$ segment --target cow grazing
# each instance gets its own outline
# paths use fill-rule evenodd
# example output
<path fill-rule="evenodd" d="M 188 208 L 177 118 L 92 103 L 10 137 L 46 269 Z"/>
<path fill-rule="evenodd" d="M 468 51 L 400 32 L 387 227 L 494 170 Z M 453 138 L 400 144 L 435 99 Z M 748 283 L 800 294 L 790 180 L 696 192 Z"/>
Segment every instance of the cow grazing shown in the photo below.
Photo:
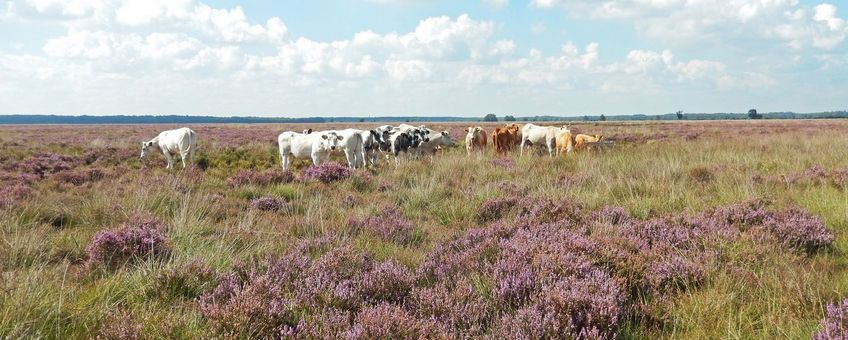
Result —
<path fill-rule="evenodd" d="M 600 135 L 596 135 L 578 134 L 574 136 L 568 131 L 557 136 L 557 155 L 563 152 L 568 153 L 582 149 L 599 142 L 604 138 Z"/>
<path fill-rule="evenodd" d="M 564 126 L 562 127 L 540 126 L 529 123 L 523 126 L 521 130 L 522 137 L 521 138 L 521 153 L 523 156 L 524 149 L 528 142 L 534 145 L 542 145 L 546 146 L 550 157 L 554 157 L 554 152 L 556 145 L 556 139 L 559 134 L 569 130 Z"/>
<path fill-rule="evenodd" d="M 513 123 L 504 127 L 495 128 L 492 133 L 492 145 L 495 152 L 502 153 L 512 149 L 520 143 L 521 137 L 520 128 L 518 124 Z"/>
<path fill-rule="evenodd" d="M 487 144 L 487 135 L 485 130 L 478 126 L 479 127 L 470 127 L 465 130 L 466 134 L 465 143 L 468 154 L 471 154 L 472 151 L 476 149 L 482 151 L 484 151 Z"/>
<path fill-rule="evenodd" d="M 163 131 L 156 137 L 148 141 L 142 143 L 140 158 L 144 158 L 154 147 L 161 151 L 165 157 L 167 162 L 166 168 L 169 169 L 173 168 L 173 155 L 180 155 L 183 167 L 187 168 L 187 160 L 193 163 L 196 148 L 197 138 L 196 132 L 188 128 L 182 128 L 178 129 Z"/>
<path fill-rule="evenodd" d="M 281 165 L 284 170 L 288 170 L 290 165 L 290 158 L 311 158 L 314 165 L 320 165 L 329 159 L 330 152 L 340 148 L 342 138 L 334 131 L 306 134 L 289 131 L 281 133 L 278 137 L 278 142 Z"/>
<path fill-rule="evenodd" d="M 370 136 L 370 132 L 357 129 L 346 129 L 335 131 L 340 139 L 339 149 L 344 152 L 349 166 L 353 168 L 358 168 L 366 166 L 365 141 L 365 137 Z"/>
<path fill-rule="evenodd" d="M 570 131 L 566 130 L 566 131 L 559 133 L 556 138 L 556 153 L 558 157 L 562 153 L 571 153 L 574 149 L 574 137 Z"/>

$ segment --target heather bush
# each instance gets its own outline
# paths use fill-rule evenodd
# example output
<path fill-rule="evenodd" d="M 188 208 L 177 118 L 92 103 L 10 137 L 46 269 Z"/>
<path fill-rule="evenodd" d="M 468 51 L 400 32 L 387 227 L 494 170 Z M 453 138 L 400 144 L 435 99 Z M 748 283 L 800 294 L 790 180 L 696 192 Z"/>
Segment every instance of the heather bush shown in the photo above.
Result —
<path fill-rule="evenodd" d="M 76 170 L 64 171 L 58 173 L 54 176 L 58 181 L 63 183 L 67 183 L 78 186 L 90 182 L 95 182 L 103 179 L 106 175 L 104 171 L 100 169 L 93 168 L 93 169 Z"/>
<path fill-rule="evenodd" d="M 32 189 L 26 186 L 18 184 L 14 184 L 16 185 L 11 185 L 0 188 L 0 209 L 5 209 L 9 208 L 16 207 L 21 203 L 21 201 L 28 197 L 32 194 Z"/>
<path fill-rule="evenodd" d="M 38 153 L 25 160 L 19 164 L 19 169 L 42 177 L 47 174 L 51 174 L 71 169 L 78 165 L 79 161 L 74 157 L 66 155 L 51 153 Z"/>
<path fill-rule="evenodd" d="M 119 311 L 119 312 L 107 315 L 104 321 L 101 325 L 96 337 L 97 339 L 120 340 L 130 340 L 143 339 L 143 327 L 134 321 L 130 313 L 123 311 Z"/>
<path fill-rule="evenodd" d="M 92 239 L 86 248 L 88 259 L 85 265 L 89 268 L 115 269 L 129 263 L 144 260 L 150 258 L 161 258 L 169 255 L 171 250 L 168 238 L 164 233 L 164 227 L 157 221 L 147 218 L 142 218 L 137 221 L 127 223 L 117 229 L 100 231 Z"/>
<path fill-rule="evenodd" d="M 503 158 L 496 158 L 491 160 L 490 162 L 491 166 L 498 168 L 506 169 L 510 169 L 514 168 L 515 164 L 514 160 L 510 158 L 501 157 Z"/>
<path fill-rule="evenodd" d="M 811 215 L 802 209 L 796 208 L 792 208 L 780 213 L 774 214 L 765 219 L 763 229 L 770 233 L 777 241 L 792 247 L 811 252 L 828 247 L 833 243 L 834 239 L 833 233 L 825 227 L 824 223 L 817 217 Z"/>
<path fill-rule="evenodd" d="M 826 314 L 820 323 L 820 330 L 812 338 L 816 340 L 821 340 L 844 339 L 848 338 L 848 298 L 839 303 L 828 304 Z"/>
<path fill-rule="evenodd" d="M 844 189 L 848 188 L 848 169 L 836 169 L 831 171 L 830 175 L 831 183 L 836 187 Z"/>
<path fill-rule="evenodd" d="M 304 170 L 301 176 L 302 180 L 317 180 L 324 183 L 329 183 L 346 179 L 352 175 L 353 171 L 345 165 L 335 162 L 329 162 L 319 165 L 312 165 Z"/>
<path fill-rule="evenodd" d="M 354 326 L 349 331 L 344 334 L 344 337 L 350 339 L 411 339 L 434 338 L 448 338 L 439 325 L 434 322 L 426 319 L 419 319 L 401 307 L 396 305 L 386 304 L 381 304 L 376 306 L 366 308 L 356 315 Z"/>
<path fill-rule="evenodd" d="M 403 216 L 396 206 L 385 206 L 377 215 L 360 219 L 350 218 L 347 225 L 355 229 L 361 229 L 374 234 L 384 241 L 391 242 L 403 245 L 408 245 L 421 242 L 422 238 L 416 231 L 414 223 Z"/>
<path fill-rule="evenodd" d="M 273 184 L 288 183 L 292 182 L 294 179 L 294 175 L 289 171 L 281 171 L 277 169 L 259 171 L 250 169 L 241 171 L 227 179 L 227 184 L 231 186 L 254 185 L 261 186 L 265 186 Z"/>
<path fill-rule="evenodd" d="M 265 196 L 266 197 L 261 197 L 250 200 L 249 205 L 251 209 L 266 211 L 281 212 L 286 212 L 291 210 L 291 204 L 284 198 Z"/>
<path fill-rule="evenodd" d="M 476 218 L 478 222 L 488 222 L 500 219 L 504 213 L 508 211 L 519 202 L 519 197 L 509 196 L 511 197 L 496 198 L 485 201 L 478 209 L 476 213 Z"/>

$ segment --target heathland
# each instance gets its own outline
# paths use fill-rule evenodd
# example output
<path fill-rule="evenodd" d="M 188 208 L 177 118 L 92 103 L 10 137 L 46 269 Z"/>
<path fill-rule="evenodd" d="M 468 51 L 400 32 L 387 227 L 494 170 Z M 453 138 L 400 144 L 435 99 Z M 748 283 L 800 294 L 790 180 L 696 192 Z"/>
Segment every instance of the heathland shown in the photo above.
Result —
<path fill-rule="evenodd" d="M 454 338 L 461 337 L 518 338 L 560 337 L 617 338 L 808 338 L 845 313 L 827 306 L 848 298 L 848 120 L 574 123 L 571 130 L 603 135 L 616 146 L 554 158 L 541 154 L 465 153 L 463 125 L 443 122 L 429 127 L 450 132 L 458 147 L 441 150 L 432 158 L 382 164 L 375 170 L 350 170 L 335 163 L 316 168 L 300 160 L 292 172 L 280 171 L 275 138 L 281 131 L 370 126 L 366 124 L 278 124 L 189 126 L 199 133 L 198 163 L 188 169 L 165 170 L 161 154 L 139 160 L 140 143 L 173 125 L 0 126 L 0 337 L 91 338 L 233 337 L 354 338 Z"/>

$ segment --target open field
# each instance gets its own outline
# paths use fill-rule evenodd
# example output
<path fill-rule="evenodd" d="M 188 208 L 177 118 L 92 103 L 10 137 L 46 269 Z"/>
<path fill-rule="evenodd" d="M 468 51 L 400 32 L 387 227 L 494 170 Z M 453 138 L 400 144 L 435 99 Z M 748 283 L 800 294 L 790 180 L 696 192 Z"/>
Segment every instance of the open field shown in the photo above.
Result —
<path fill-rule="evenodd" d="M 567 124 L 575 131 L 602 134 L 617 143 L 613 149 L 559 157 L 492 153 L 465 155 L 463 124 L 437 124 L 427 127 L 449 131 L 458 144 L 429 160 L 407 161 L 397 166 L 383 162 L 377 171 L 319 169 L 328 183 L 303 176 L 310 162 L 298 161 L 292 174 L 280 172 L 275 138 L 281 131 L 349 127 L 336 124 L 191 126 L 199 134 L 199 167 L 166 171 L 161 154 L 138 160 L 140 143 L 173 126 L 0 126 L 0 266 L 0 337 L 88 338 L 99 334 L 107 338 L 218 337 L 440 337 L 534 338 L 555 335 L 594 338 L 808 338 L 818 331 L 827 306 L 848 296 L 848 120 L 808 121 L 736 121 Z"/>

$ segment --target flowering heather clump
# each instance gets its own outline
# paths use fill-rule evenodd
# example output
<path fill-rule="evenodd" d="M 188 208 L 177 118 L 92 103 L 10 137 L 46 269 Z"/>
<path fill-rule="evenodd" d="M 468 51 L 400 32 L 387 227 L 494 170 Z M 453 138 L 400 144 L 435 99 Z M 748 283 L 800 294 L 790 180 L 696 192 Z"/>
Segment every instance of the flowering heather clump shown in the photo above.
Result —
<path fill-rule="evenodd" d="M 41 154 L 36 154 L 19 164 L 20 169 L 29 173 L 44 177 L 45 174 L 50 174 L 72 169 L 79 163 L 76 158 L 66 155 L 50 153 L 39 153 Z"/>
<path fill-rule="evenodd" d="M 31 195 L 32 191 L 29 187 L 18 184 L 7 186 L 0 188 L 0 209 L 2 209 L 19 206 L 20 201 Z"/>
<path fill-rule="evenodd" d="M 511 169 L 514 168 L 515 163 L 513 159 L 509 158 L 501 157 L 503 158 L 497 158 L 490 161 L 491 166 L 499 168 L 507 169 Z"/>
<path fill-rule="evenodd" d="M 448 338 L 434 321 L 423 319 L 418 319 L 413 315 L 399 306 L 387 304 L 383 304 L 376 306 L 367 308 L 361 311 L 356 317 L 354 327 L 343 336 L 349 339 L 411 339 L 434 338 Z"/>
<path fill-rule="evenodd" d="M 290 171 L 270 170 L 263 171 L 249 170 L 244 170 L 227 179 L 227 183 L 231 186 L 253 185 L 262 186 L 283 183 L 289 183 L 294 180 L 294 176 Z"/>
<path fill-rule="evenodd" d="M 119 312 L 108 316 L 107 316 L 100 329 L 96 338 L 99 339 L 112 339 L 129 340 L 142 339 L 143 329 L 141 325 L 134 322 L 130 314 L 126 312 Z"/>
<path fill-rule="evenodd" d="M 504 213 L 508 212 L 511 209 L 518 203 L 519 199 L 518 197 L 510 196 L 512 197 L 496 198 L 487 200 L 479 207 L 476 213 L 476 217 L 479 222 L 485 222 L 494 221 L 500 219 Z"/>
<path fill-rule="evenodd" d="M 0 173 L 0 185 L 6 185 L 23 184 L 28 185 L 36 182 L 42 178 L 38 174 L 24 173 L 4 172 L 6 171 Z"/>
<path fill-rule="evenodd" d="M 95 169 L 74 170 L 70 171 L 63 171 L 55 175 L 55 177 L 59 182 L 72 184 L 78 186 L 90 182 L 94 182 L 98 181 L 102 179 L 106 176 L 103 170 Z"/>
<path fill-rule="evenodd" d="M 351 227 L 360 228 L 373 233 L 384 241 L 392 242 L 403 245 L 408 245 L 420 240 L 416 239 L 415 230 L 415 225 L 410 220 L 406 219 L 396 207 L 392 206 L 385 206 L 378 215 L 369 217 L 362 219 L 351 219 L 347 222 Z"/>
<path fill-rule="evenodd" d="M 823 248 L 829 247 L 834 242 L 834 236 L 832 232 L 828 230 L 820 219 L 798 208 L 794 208 L 783 212 L 770 216 L 765 220 L 763 228 L 773 236 L 778 242 L 810 252 Z"/>
<path fill-rule="evenodd" d="M 840 303 L 830 304 L 827 305 L 827 313 L 820 323 L 820 331 L 813 336 L 813 339 L 818 340 L 844 339 L 848 338 L 848 298 Z"/>
<path fill-rule="evenodd" d="M 830 177 L 832 184 L 837 187 L 842 188 L 848 188 L 848 169 L 836 169 L 831 172 Z"/>
<path fill-rule="evenodd" d="M 169 255 L 171 250 L 168 239 L 163 233 L 161 225 L 156 221 L 147 219 L 134 223 L 128 223 L 115 230 L 105 230 L 97 233 L 86 248 L 88 258 L 86 265 L 90 268 L 115 269 L 125 264 L 150 258 L 159 258 Z"/>
<path fill-rule="evenodd" d="M 257 198 L 250 200 L 249 204 L 251 209 L 266 211 L 281 212 L 289 211 L 291 208 L 291 204 L 284 198 L 266 196 L 264 197 Z"/>
<path fill-rule="evenodd" d="M 753 226 L 761 225 L 772 213 L 765 209 L 771 202 L 763 200 L 752 200 L 719 208 L 710 213 L 710 217 L 716 220 L 716 222 L 732 226 L 744 231 Z"/>
<path fill-rule="evenodd" d="M 345 165 L 335 162 L 329 162 L 319 165 L 313 165 L 305 169 L 302 174 L 302 179 L 307 180 L 314 179 L 324 183 L 330 183 L 332 182 L 346 179 L 351 176 L 353 171 Z"/>
<path fill-rule="evenodd" d="M 804 177 L 811 181 L 815 183 L 819 183 L 827 177 L 827 172 L 823 166 L 819 165 L 814 165 L 808 168 L 802 173 Z"/>

